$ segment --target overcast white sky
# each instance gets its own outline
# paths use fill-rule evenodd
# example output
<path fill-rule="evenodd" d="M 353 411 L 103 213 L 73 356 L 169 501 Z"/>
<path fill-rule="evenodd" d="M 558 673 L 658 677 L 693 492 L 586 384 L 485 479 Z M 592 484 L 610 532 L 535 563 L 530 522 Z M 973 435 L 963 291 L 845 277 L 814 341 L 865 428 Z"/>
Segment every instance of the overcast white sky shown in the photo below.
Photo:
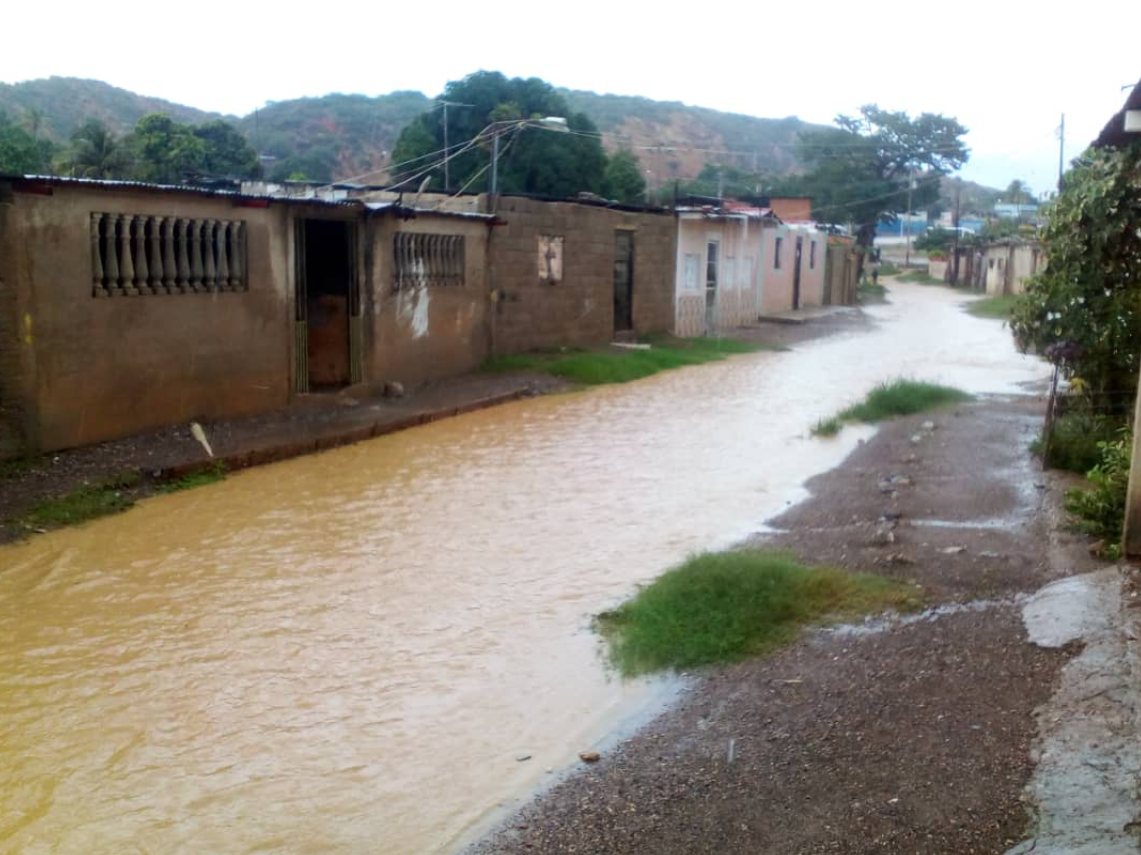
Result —
<path fill-rule="evenodd" d="M 252 2 L 205 0 L 186 2 L 69 2 L 5 4 L 0 81 L 13 82 L 52 75 L 81 76 L 205 109 L 243 115 L 268 101 L 341 92 L 375 95 L 406 88 L 437 95 L 446 82 L 481 68 L 543 78 L 559 86 L 671 100 L 764 117 L 790 116 L 823 123 L 872 101 L 886 108 L 953 115 L 967 127 L 972 157 L 962 175 L 996 187 L 1022 177 L 1040 192 L 1056 182 L 1058 116 L 1066 112 L 1067 159 L 1087 144 L 1126 97 L 1120 87 L 1141 77 L 1141 0 L 1087 0 L 1081 3 L 955 0 L 898 2 L 723 2 L 708 4 L 595 2 L 370 2 Z"/>

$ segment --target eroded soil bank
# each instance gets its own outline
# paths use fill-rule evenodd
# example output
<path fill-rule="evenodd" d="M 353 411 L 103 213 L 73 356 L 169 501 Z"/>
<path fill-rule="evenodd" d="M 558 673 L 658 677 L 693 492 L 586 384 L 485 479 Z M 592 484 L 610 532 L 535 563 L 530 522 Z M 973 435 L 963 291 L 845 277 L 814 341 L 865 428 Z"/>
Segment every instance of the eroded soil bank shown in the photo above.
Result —
<path fill-rule="evenodd" d="M 809 634 L 801 643 L 767 659 L 721 669 L 698 678 L 682 702 L 602 759 L 549 790 L 474 849 L 477 853 L 570 852 L 615 853 L 1002 853 L 1023 839 L 1032 823 L 1024 790 L 1032 773 L 1031 748 L 1036 735 L 1035 709 L 1050 700 L 1072 649 L 1050 650 L 1029 643 L 1018 603 L 1051 580 L 1094 567 L 1081 540 L 1059 532 L 1058 503 L 1064 484 L 1039 468 L 1026 449 L 1041 420 L 1040 398 L 987 398 L 955 409 L 889 422 L 836 469 L 809 482 L 812 498 L 772 521 L 772 530 L 754 538 L 754 542 L 794 550 L 803 560 L 900 577 L 922 586 L 940 609 L 919 618 Z"/>

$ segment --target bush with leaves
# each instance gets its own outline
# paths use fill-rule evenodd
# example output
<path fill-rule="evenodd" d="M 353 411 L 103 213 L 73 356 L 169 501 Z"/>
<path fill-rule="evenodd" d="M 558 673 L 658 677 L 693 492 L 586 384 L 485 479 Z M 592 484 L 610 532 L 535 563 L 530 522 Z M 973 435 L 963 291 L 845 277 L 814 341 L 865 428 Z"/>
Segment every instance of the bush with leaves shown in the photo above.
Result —
<path fill-rule="evenodd" d="M 1117 440 L 1098 443 L 1102 460 L 1086 474 L 1093 487 L 1087 490 L 1073 489 L 1066 493 L 1066 506 L 1068 511 L 1076 517 L 1078 527 L 1087 533 L 1106 540 L 1106 557 L 1119 557 L 1129 475 L 1131 438 L 1128 428 L 1123 428 Z"/>
<path fill-rule="evenodd" d="M 1041 237 L 1049 259 L 1046 270 L 1030 279 L 1026 293 L 1015 305 L 1011 325 L 1020 347 L 1043 352 L 1057 342 L 1070 341 L 1080 346 L 1080 355 L 1063 363 L 1066 376 L 1080 376 L 1093 392 L 1112 393 L 1125 409 L 1131 404 L 1124 393 L 1136 388 L 1141 334 L 1141 150 L 1141 142 L 1122 150 L 1092 150 L 1083 156 L 1067 174 L 1065 187 L 1050 211 L 1048 224 Z"/>

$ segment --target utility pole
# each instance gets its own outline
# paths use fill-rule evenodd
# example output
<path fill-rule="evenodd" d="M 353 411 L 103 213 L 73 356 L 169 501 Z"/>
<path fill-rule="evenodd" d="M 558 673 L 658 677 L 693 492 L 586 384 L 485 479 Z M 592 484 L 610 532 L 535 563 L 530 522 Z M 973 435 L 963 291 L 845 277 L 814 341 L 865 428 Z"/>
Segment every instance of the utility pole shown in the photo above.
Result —
<path fill-rule="evenodd" d="M 496 129 L 492 141 L 492 153 L 490 183 L 490 213 L 495 213 L 497 200 L 498 184 L 499 131 Z"/>
<path fill-rule="evenodd" d="M 1065 114 L 1061 114 L 1061 121 L 1059 131 L 1059 158 L 1058 181 L 1058 192 L 1061 193 L 1063 186 L 1064 160 L 1065 121 Z"/>
<path fill-rule="evenodd" d="M 448 110 L 449 102 L 443 101 L 443 126 L 444 148 L 444 172 L 445 170 L 444 190 L 445 194 L 450 193 L 450 170 L 448 122 Z"/>
<path fill-rule="evenodd" d="M 910 267 L 911 233 L 912 199 L 912 193 L 915 185 L 914 178 L 914 170 L 912 167 L 909 172 L 907 207 L 906 234 L 905 268 Z"/>
<path fill-rule="evenodd" d="M 961 179 L 955 178 L 955 204 L 953 218 L 954 235 L 953 242 L 952 273 L 952 285 L 958 286 L 960 260 L 958 254 L 960 217 Z"/>
<path fill-rule="evenodd" d="M 438 102 L 442 107 L 443 112 L 442 116 L 443 126 L 444 150 L 444 189 L 445 193 L 450 192 L 450 163 L 448 109 L 449 106 L 461 107 L 471 107 L 475 105 L 456 102 L 451 102 L 447 100 L 442 100 Z"/>

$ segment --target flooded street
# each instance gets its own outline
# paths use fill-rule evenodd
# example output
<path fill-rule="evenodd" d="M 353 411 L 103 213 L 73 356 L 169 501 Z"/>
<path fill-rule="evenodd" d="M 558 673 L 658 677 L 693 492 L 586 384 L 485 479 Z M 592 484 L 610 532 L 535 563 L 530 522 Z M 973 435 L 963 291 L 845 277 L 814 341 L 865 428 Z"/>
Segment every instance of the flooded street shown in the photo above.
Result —
<path fill-rule="evenodd" d="M 753 354 L 620 386 L 522 401 L 310 457 L 236 474 L 218 485 L 147 501 L 129 513 L 0 550 L 0 853 L 413 853 L 453 851 L 497 811 L 570 764 L 620 720 L 661 695 L 663 684 L 621 681 L 607 674 L 589 619 L 692 551 L 731 544 L 801 495 L 804 480 L 838 464 L 872 428 L 847 428 L 836 440 L 813 439 L 808 429 L 886 379 L 901 376 L 944 382 L 974 392 L 1008 393 L 1049 376 L 1044 364 L 1017 354 L 1003 325 L 962 313 L 963 296 L 943 288 L 892 284 L 891 304 L 868 309 L 878 326 L 800 345 L 793 352 Z"/>

